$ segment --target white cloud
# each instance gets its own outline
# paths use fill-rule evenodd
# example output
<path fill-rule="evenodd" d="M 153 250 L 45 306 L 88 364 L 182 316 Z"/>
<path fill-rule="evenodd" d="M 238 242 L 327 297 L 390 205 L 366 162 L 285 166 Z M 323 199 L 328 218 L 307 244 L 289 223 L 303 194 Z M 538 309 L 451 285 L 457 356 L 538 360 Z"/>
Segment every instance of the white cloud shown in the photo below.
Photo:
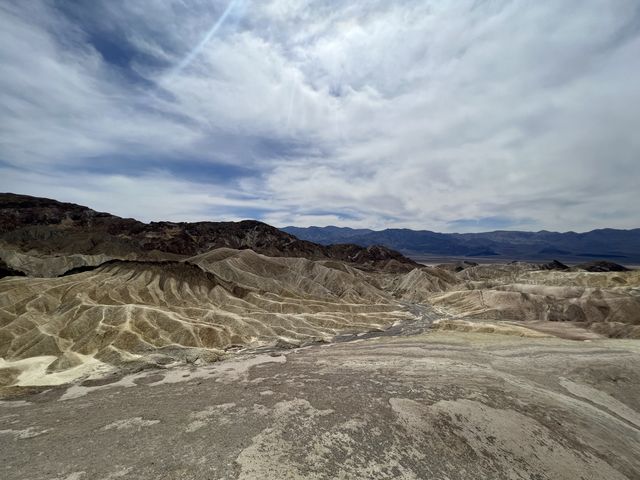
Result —
<path fill-rule="evenodd" d="M 177 76 L 170 73 L 215 23 L 228 3 L 155 1 L 141 6 L 136 2 L 96 2 L 75 19 L 42 1 L 0 8 L 0 56 L 5 74 L 0 80 L 2 123 L 0 161 L 22 168 L 20 179 L 5 176 L 0 182 L 2 189 L 52 196 L 72 194 L 57 187 L 60 166 L 75 165 L 72 200 L 133 217 L 185 219 L 235 215 L 233 208 L 254 209 L 265 220 L 278 225 L 335 224 L 372 227 L 403 226 L 441 230 L 456 229 L 456 221 L 498 217 L 512 220 L 514 228 L 581 230 L 605 226 L 637 227 L 639 159 L 640 88 L 635 80 L 640 73 L 640 9 L 634 0 L 589 0 L 576 9 L 574 2 L 380 1 L 337 2 L 304 0 L 240 1 L 219 31 Z M 177 163 L 197 160 L 203 169 L 216 170 L 222 163 L 250 168 L 252 175 L 207 184 L 180 173 L 180 167 L 158 173 L 164 158 Z M 133 52 L 129 65 L 113 65 L 87 40 L 98 30 Z M 109 171 L 109 158 L 137 158 L 134 171 Z M 134 180 L 151 200 L 123 194 Z M 166 188 L 168 203 L 148 192 Z M 109 207 L 109 192 L 127 200 Z M 106 164 L 95 173 L 96 157 Z M 39 179 L 29 188 L 28 175 Z"/>

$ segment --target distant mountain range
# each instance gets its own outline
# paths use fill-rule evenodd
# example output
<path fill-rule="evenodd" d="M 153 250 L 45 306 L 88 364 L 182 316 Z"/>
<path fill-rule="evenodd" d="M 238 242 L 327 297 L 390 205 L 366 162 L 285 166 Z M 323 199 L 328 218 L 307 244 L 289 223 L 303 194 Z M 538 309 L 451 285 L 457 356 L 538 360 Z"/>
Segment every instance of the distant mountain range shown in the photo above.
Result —
<path fill-rule="evenodd" d="M 525 260 L 544 260 L 555 258 L 566 261 L 582 262 L 588 259 L 610 259 L 623 263 L 640 262 L 640 228 L 631 230 L 601 229 L 583 233 L 569 232 L 563 233 L 544 231 L 535 232 L 517 231 L 497 231 L 481 233 L 439 233 L 426 230 L 396 229 L 388 229 L 379 231 L 336 227 L 335 226 L 302 228 L 290 226 L 281 229 L 299 238 L 326 245 L 337 243 L 353 243 L 361 246 L 382 245 L 401 252 L 416 259 L 423 256 L 484 257 Z"/>

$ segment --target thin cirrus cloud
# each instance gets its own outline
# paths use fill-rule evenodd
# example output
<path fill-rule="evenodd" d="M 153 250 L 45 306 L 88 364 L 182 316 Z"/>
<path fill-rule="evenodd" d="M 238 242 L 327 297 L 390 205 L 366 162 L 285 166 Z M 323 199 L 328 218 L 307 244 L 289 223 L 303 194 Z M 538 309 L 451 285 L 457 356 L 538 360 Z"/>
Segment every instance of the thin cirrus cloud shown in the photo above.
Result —
<path fill-rule="evenodd" d="M 337 225 L 372 228 L 403 227 L 449 231 L 521 229 L 586 230 L 599 227 L 638 228 L 637 212 L 640 147 L 640 83 L 640 8 L 635 0 L 603 0 L 542 2 L 514 1 L 360 1 L 335 3 L 327 0 L 110 1 L 80 2 L 34 0 L 0 5 L 0 189 L 51 197 L 146 220 L 217 220 L 253 217 L 277 225 Z"/>

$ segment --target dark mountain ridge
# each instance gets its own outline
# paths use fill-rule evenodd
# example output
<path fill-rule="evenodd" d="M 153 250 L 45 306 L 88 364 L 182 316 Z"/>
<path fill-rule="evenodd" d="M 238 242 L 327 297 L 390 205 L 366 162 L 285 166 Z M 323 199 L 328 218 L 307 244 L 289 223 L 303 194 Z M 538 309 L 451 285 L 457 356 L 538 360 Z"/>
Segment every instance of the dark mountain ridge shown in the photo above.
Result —
<path fill-rule="evenodd" d="M 95 211 L 87 207 L 48 199 L 2 192 L 0 200 L 0 249 L 40 255 L 106 255 L 110 257 L 144 260 L 172 260 L 197 255 L 216 248 L 250 249 L 269 256 L 302 257 L 317 260 L 327 259 L 351 262 L 362 268 L 379 267 L 410 269 L 417 266 L 413 261 L 386 247 L 373 245 L 361 246 L 354 244 L 323 245 L 300 239 L 267 224 L 252 219 L 238 222 L 157 222 L 145 223 L 132 219 Z"/>
<path fill-rule="evenodd" d="M 440 233 L 424 230 L 419 231 L 407 229 L 388 229 L 380 231 L 332 227 L 284 227 L 283 230 L 300 238 L 325 244 L 337 243 L 345 240 L 363 246 L 374 244 L 381 244 L 411 256 L 429 255 L 481 257 L 488 256 L 515 259 L 541 260 L 551 258 L 574 260 L 595 258 L 614 259 L 624 262 L 640 262 L 640 229 L 625 230 L 609 229 L 601 229 L 583 233 L 569 232 L 564 233 L 544 231 L 535 232 L 517 231 L 498 231 L 478 233 Z"/>

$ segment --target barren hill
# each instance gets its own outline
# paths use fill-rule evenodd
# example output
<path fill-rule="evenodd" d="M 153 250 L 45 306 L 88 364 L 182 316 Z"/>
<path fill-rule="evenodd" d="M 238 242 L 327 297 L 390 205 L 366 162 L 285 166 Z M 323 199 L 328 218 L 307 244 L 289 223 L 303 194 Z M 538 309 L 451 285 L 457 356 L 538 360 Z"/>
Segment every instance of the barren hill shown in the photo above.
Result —
<path fill-rule="evenodd" d="M 361 332 L 380 328 L 395 321 L 413 318 L 389 293 L 381 290 L 374 275 L 341 263 L 314 261 L 301 258 L 266 257 L 249 250 L 218 249 L 180 262 L 109 261 L 92 270 L 56 278 L 10 277 L 0 281 L 0 357 L 5 358 L 4 383 L 13 383 L 30 378 L 51 375 L 52 383 L 59 379 L 58 371 L 72 377 L 99 366 L 140 366 L 189 360 L 211 361 L 218 358 L 229 348 L 278 342 L 291 345 L 331 338 L 343 332 Z"/>

